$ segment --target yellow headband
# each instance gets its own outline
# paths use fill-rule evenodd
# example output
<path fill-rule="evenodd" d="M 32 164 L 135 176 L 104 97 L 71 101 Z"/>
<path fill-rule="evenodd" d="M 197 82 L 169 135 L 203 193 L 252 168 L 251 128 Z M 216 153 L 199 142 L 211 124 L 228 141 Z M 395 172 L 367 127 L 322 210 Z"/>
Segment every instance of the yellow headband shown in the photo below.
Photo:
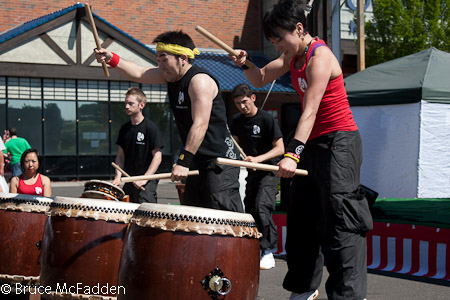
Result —
<path fill-rule="evenodd" d="M 165 44 L 161 42 L 158 42 L 156 47 L 156 51 L 168 52 L 177 55 L 187 55 L 187 57 L 192 59 L 196 56 L 194 55 L 199 55 L 200 53 L 197 48 L 193 49 L 194 50 L 175 44 Z"/>

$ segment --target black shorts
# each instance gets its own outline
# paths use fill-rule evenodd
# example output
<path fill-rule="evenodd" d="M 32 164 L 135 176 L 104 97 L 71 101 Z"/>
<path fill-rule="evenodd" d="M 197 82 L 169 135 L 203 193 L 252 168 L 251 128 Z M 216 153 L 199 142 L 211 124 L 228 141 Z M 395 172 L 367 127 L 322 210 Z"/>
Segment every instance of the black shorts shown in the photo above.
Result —
<path fill-rule="evenodd" d="M 240 168 L 217 164 L 214 160 L 210 160 L 204 168 L 199 168 L 199 176 L 190 176 L 186 179 L 186 183 L 183 202 L 186 205 L 194 206 L 239 212 L 244 212 L 239 190 L 239 176 Z M 194 167 L 190 169 L 196 169 Z"/>

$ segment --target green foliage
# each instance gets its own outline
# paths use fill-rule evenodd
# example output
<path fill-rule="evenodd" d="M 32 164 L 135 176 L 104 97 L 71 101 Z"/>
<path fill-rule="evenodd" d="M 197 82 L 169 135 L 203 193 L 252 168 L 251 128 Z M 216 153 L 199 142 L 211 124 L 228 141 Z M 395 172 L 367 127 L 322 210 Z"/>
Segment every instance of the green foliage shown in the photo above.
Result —
<path fill-rule="evenodd" d="M 418 52 L 429 48 L 434 47 L 440 50 L 450 52 L 450 0 L 374 0 L 373 3 L 374 20 L 365 23 L 366 65 L 369 66 Z"/>

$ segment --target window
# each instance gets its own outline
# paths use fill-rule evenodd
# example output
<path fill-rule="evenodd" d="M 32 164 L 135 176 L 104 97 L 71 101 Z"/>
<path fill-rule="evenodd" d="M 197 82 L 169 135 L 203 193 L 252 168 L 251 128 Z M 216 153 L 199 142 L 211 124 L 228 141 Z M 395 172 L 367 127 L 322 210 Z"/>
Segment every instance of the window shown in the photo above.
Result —
<path fill-rule="evenodd" d="M 42 154 L 42 110 L 41 101 L 33 100 L 8 100 L 8 115 L 9 127 L 15 127 L 17 130 L 18 136 L 26 139 L 32 147 L 36 149 Z"/>
<path fill-rule="evenodd" d="M 109 154 L 109 133 L 108 102 L 86 102 L 78 102 L 78 132 L 79 154 L 83 155 L 88 154 L 93 154 L 104 155 Z"/>
<path fill-rule="evenodd" d="M 76 155 L 76 105 L 75 101 L 44 101 L 44 155 Z"/>

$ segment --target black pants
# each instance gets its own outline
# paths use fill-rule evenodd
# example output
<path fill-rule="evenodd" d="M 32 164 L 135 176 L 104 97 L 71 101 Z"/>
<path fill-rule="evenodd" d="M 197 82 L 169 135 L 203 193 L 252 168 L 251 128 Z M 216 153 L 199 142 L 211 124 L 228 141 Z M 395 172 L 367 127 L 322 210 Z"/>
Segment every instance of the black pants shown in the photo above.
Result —
<path fill-rule="evenodd" d="M 129 195 L 130 199 L 129 201 L 133 203 L 157 203 L 157 193 L 156 191 L 159 180 L 152 180 L 147 182 L 148 183 L 144 186 L 145 190 L 146 191 L 142 191 L 142 190 L 137 188 L 131 183 L 126 183 L 123 188 L 125 194 Z"/>
<path fill-rule="evenodd" d="M 360 173 L 360 168 L 362 161 L 362 146 L 359 131 L 347 132 L 338 131 L 312 140 L 308 142 L 302 155 L 299 167 L 308 170 L 309 174 L 305 177 L 297 176 L 291 182 L 287 222 L 287 238 L 286 245 L 288 270 L 282 286 L 286 289 L 298 293 L 314 290 L 319 288 L 324 263 L 330 275 L 326 283 L 326 290 L 329 299 L 350 299 L 361 300 L 366 297 L 367 284 L 366 251 L 365 233 L 372 229 L 373 224 L 366 198 L 359 185 Z"/>
<path fill-rule="evenodd" d="M 272 172 L 255 171 L 249 170 L 248 172 L 246 188 L 246 195 L 244 200 L 245 208 L 245 212 L 251 214 L 257 223 L 259 232 L 263 234 L 260 240 L 260 247 L 262 251 L 275 248 L 278 240 L 277 229 L 272 218 L 272 214 L 276 206 L 276 196 L 278 193 L 278 184 L 279 178 Z"/>
<path fill-rule="evenodd" d="M 239 192 L 239 174 L 240 170 L 238 167 L 234 167 L 218 164 L 213 160 L 207 162 L 205 167 L 198 167 L 194 166 L 190 169 L 199 169 L 199 176 L 187 176 L 183 201 L 185 205 L 239 212 L 244 212 L 243 206 Z"/>

